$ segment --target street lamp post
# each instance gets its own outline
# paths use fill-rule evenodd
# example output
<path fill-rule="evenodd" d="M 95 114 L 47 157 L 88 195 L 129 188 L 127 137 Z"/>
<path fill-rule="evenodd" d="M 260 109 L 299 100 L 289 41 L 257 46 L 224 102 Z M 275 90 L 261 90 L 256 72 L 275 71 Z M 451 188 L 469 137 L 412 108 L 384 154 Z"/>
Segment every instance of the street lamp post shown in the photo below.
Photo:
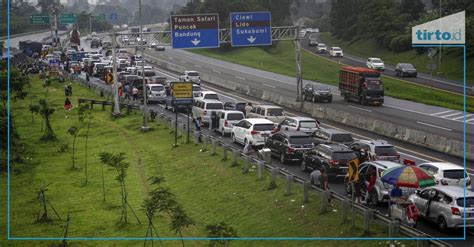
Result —
<path fill-rule="evenodd" d="M 148 123 L 148 119 L 147 98 L 147 91 L 145 79 L 144 68 L 144 48 L 143 33 L 142 12 L 142 7 L 141 0 L 139 0 L 139 12 L 140 32 L 140 46 L 142 58 L 142 82 L 143 88 L 142 92 L 143 98 L 143 104 L 144 106 L 143 111 L 144 115 L 143 122 L 142 130 L 145 131 L 149 130 Z"/>

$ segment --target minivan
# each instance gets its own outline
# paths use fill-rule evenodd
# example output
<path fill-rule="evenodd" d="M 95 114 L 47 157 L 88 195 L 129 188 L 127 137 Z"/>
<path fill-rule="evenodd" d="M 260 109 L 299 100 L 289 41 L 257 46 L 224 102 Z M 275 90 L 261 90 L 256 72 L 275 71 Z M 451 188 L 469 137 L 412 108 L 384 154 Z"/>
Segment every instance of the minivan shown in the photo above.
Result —
<path fill-rule="evenodd" d="M 192 117 L 194 122 L 197 118 L 201 118 L 201 122 L 203 125 L 211 123 L 210 122 L 212 112 L 220 110 L 223 110 L 223 104 L 222 102 L 217 100 L 212 100 L 201 99 L 194 101 L 192 109 Z"/>

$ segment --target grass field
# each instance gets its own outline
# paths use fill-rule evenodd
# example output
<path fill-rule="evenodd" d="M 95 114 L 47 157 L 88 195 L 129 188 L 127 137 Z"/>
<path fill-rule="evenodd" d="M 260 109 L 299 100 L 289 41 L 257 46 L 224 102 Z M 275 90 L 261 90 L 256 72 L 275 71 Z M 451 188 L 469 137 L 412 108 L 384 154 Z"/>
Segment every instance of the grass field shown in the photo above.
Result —
<path fill-rule="evenodd" d="M 278 45 L 270 48 L 260 48 L 256 47 L 225 49 L 196 49 L 192 51 L 202 55 L 263 70 L 269 71 L 290 76 L 295 76 L 295 57 L 293 44 L 290 42 L 279 42 Z M 411 84 L 391 78 L 383 77 L 383 81 L 385 85 L 385 95 L 406 100 L 458 110 L 463 110 L 463 100 L 462 96 L 457 95 L 434 89 Z M 317 81 L 328 84 L 337 85 L 338 81 L 339 69 L 342 65 L 314 55 L 306 51 L 303 51 L 302 64 L 304 79 Z M 467 112 L 474 112 L 474 102 L 471 100 L 467 100 Z"/>
<path fill-rule="evenodd" d="M 183 230 L 184 237 L 206 237 L 205 225 L 225 222 L 234 227 L 239 237 L 358 237 L 363 235 L 361 218 L 357 218 L 357 228 L 352 229 L 349 223 L 342 224 L 341 207 L 337 204 L 324 214 L 320 214 L 320 200 L 318 194 L 312 192 L 309 203 L 303 204 L 302 186 L 295 185 L 293 195 L 285 195 L 284 179 L 279 178 L 277 189 L 269 190 L 269 174 L 262 180 L 257 180 L 255 170 L 243 175 L 239 167 L 230 167 L 231 161 L 222 162 L 220 157 L 200 152 L 200 146 L 182 143 L 185 138 L 180 138 L 180 147 L 172 148 L 173 135 L 164 124 L 152 123 L 153 130 L 145 133 L 140 131 L 141 117 L 137 113 L 114 120 L 110 117 L 110 108 L 103 112 L 97 105 L 94 109 L 89 139 L 88 167 L 89 181 L 85 183 L 84 129 L 80 131 L 77 141 L 76 162 L 77 169 L 71 170 L 71 153 L 58 153 L 61 144 L 72 144 L 72 137 L 67 134 L 67 129 L 78 122 L 78 108 L 66 113 L 62 108 L 64 97 L 62 84 L 53 84 L 48 96 L 48 101 L 56 110 L 52 117 L 52 126 L 58 138 L 56 142 L 40 142 L 41 119 L 37 115 L 33 124 L 29 110 L 29 99 L 13 102 L 11 110 L 19 133 L 29 150 L 27 165 L 16 166 L 11 176 L 10 237 L 61 237 L 65 222 L 58 220 L 50 209 L 51 222 L 35 223 L 36 216 L 41 209 L 37 196 L 39 186 L 49 184 L 46 196 L 63 219 L 70 213 L 69 237 L 144 237 L 146 232 L 145 215 L 141 208 L 144 198 L 154 187 L 149 185 L 148 178 L 152 176 L 165 176 L 165 183 L 188 214 L 197 223 Z M 104 168 L 106 202 L 102 201 L 101 164 L 98 156 L 100 152 L 124 152 L 130 165 L 127 172 L 126 182 L 129 195 L 129 202 L 143 224 L 139 225 L 129 211 L 129 225 L 118 224 L 121 201 L 115 170 Z M 1 235 L 0 246 L 49 246 L 60 241 L 6 241 L 6 204 L 7 200 L 6 185 L 7 176 L 3 173 L 0 177 L 1 191 L 0 231 Z M 287 246 L 314 246 L 316 242 L 306 241 L 249 241 L 237 240 L 230 244 L 237 246 L 273 246 L 280 244 Z M 98 242 L 70 241 L 71 246 L 95 245 L 106 246 L 128 246 L 143 245 L 143 240 L 130 241 L 102 241 Z M 155 218 L 155 225 L 161 237 L 179 237 L 176 232 L 169 230 L 169 216 L 161 215 Z M 100 98 L 87 90 L 74 85 L 73 105 L 77 102 L 77 97 Z M 44 97 L 45 91 L 39 80 L 33 80 L 33 103 Z M 385 241 L 348 241 L 343 244 L 362 246 L 384 245 Z M 374 224 L 372 237 L 387 237 L 387 228 Z M 205 246 L 210 242 L 204 241 L 186 241 L 187 246 Z M 340 241 L 326 241 L 317 243 L 326 246 L 340 246 Z M 180 246 L 181 241 L 164 241 L 163 246 Z M 415 245 L 414 241 L 403 243 L 408 246 Z"/>
<path fill-rule="evenodd" d="M 330 33 L 321 33 L 321 40 L 329 45 L 341 46 L 346 53 L 362 57 L 379 57 L 389 64 L 395 64 L 401 62 L 407 62 L 411 63 L 416 67 L 418 71 L 428 73 L 432 72 L 427 67 L 427 65 L 430 61 L 425 54 L 417 54 L 414 50 L 398 53 L 393 52 L 381 47 L 372 39 L 362 39 L 351 41 L 343 41 L 333 37 Z M 463 67 L 462 48 L 443 48 L 441 56 L 442 60 L 440 76 L 461 81 L 463 80 Z M 474 76 L 474 59 L 468 57 L 466 64 L 467 82 L 473 82 Z M 433 60 L 437 65 L 439 60 L 438 56 L 435 56 Z M 438 71 L 438 67 L 434 72 L 435 76 Z"/>

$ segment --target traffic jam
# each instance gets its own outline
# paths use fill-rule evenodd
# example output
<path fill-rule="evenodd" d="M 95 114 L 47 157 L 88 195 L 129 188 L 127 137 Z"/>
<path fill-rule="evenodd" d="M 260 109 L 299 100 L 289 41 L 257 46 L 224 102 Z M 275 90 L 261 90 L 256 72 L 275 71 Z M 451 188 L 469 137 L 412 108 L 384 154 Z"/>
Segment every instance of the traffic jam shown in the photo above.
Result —
<path fill-rule="evenodd" d="M 415 227 L 420 219 L 430 222 L 442 232 L 452 229 L 462 229 L 465 223 L 468 228 L 474 227 L 474 194 L 472 190 L 470 176 L 461 165 L 443 162 L 425 162 L 417 163 L 400 153 L 396 146 L 385 140 L 358 138 L 351 133 L 338 128 L 323 127 L 321 120 L 289 112 L 283 107 L 242 97 L 233 97 L 204 83 L 198 71 L 189 69 L 179 75 L 166 71 L 147 63 L 143 57 L 130 49 L 121 48 L 115 50 L 117 71 L 118 90 L 121 101 L 141 105 L 146 94 L 146 100 L 150 107 L 169 114 L 178 112 L 183 116 L 190 116 L 196 130 L 208 132 L 240 147 L 243 153 L 261 158 L 269 152 L 281 169 L 290 169 L 298 168 L 300 173 L 305 173 L 312 184 L 328 190 L 334 184 L 342 185 L 347 196 L 359 203 L 380 209 L 384 208 L 390 217 Z M 79 50 L 71 46 L 64 54 L 54 53 L 43 56 L 43 62 L 50 65 L 52 60 L 68 58 L 59 65 L 60 69 L 86 78 L 91 83 L 101 83 L 111 89 L 113 82 L 113 57 L 110 42 L 105 42 L 94 33 L 90 40 L 91 47 L 90 51 Z M 384 103 L 384 94 L 379 70 L 376 66 L 377 59 L 372 59 L 370 64 L 376 67 L 344 67 L 340 70 L 339 85 L 340 93 L 346 101 L 353 101 L 366 105 L 380 105 Z M 315 103 L 332 102 L 332 91 L 326 86 L 315 83 L 308 83 L 303 86 L 303 99 Z M 193 102 L 191 106 L 175 105 L 172 97 L 174 84 L 182 82 L 191 82 Z M 121 36 L 120 43 L 129 45 L 147 44 L 145 39 L 141 40 L 138 35 L 133 34 Z M 154 43 L 148 45 L 148 50 L 155 52 L 165 51 L 164 45 Z M 317 47 L 319 52 L 328 52 L 326 48 L 309 38 L 309 45 Z M 331 47 L 329 52 L 335 56 L 342 56 L 342 49 L 338 47 Z M 330 179 L 328 185 L 320 182 L 323 173 Z"/>

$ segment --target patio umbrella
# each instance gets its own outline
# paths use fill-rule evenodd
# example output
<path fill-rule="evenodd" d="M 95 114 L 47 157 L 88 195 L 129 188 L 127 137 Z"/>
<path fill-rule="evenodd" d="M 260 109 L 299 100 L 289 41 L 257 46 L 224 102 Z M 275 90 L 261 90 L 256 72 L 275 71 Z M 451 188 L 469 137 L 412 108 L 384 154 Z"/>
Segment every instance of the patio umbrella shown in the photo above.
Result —
<path fill-rule="evenodd" d="M 395 167 L 389 169 L 384 172 L 381 178 L 382 181 L 391 185 L 395 186 L 413 188 L 423 188 L 435 185 L 436 183 L 433 177 L 425 170 L 419 167 L 415 166 L 410 166 L 403 165 Z"/>

